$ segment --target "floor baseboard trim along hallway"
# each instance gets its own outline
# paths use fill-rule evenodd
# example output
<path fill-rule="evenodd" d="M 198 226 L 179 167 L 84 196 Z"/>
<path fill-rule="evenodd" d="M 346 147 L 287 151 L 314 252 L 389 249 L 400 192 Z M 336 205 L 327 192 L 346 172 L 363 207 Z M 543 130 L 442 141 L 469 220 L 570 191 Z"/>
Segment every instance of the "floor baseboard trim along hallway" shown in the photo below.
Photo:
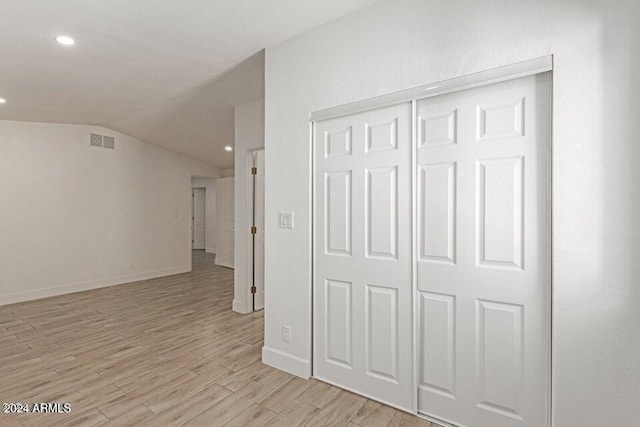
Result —
<path fill-rule="evenodd" d="M 0 305 L 13 304 L 45 298 L 79 292 L 106 287 L 169 276 L 189 272 L 191 267 L 189 265 L 180 266 L 138 273 L 99 280 L 71 284 L 50 288 L 40 289 L 0 296 Z"/>

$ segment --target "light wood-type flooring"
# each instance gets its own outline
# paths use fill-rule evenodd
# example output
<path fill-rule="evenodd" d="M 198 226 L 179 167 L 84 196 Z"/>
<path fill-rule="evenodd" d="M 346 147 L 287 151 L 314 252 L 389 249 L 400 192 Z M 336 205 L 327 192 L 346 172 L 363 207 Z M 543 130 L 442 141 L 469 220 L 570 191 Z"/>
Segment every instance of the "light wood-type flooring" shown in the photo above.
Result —
<path fill-rule="evenodd" d="M 298 378 L 260 363 L 263 341 L 263 313 L 241 315 L 231 311 L 233 292 L 233 271 L 214 265 L 212 256 L 197 250 L 194 254 L 193 272 L 189 273 L 0 307 L 0 402 L 69 402 L 72 410 L 67 414 L 0 414 L 0 426 L 127 426 L 300 426 L 437 426 L 426 421 L 318 381 Z"/>

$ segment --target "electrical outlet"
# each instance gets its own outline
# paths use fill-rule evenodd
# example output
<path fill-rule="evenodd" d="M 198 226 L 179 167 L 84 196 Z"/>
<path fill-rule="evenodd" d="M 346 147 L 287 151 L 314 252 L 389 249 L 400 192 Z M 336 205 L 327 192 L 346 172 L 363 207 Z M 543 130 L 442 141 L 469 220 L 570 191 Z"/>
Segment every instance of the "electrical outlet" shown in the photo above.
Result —
<path fill-rule="evenodd" d="M 290 342 L 290 338 L 291 328 L 287 326 L 283 326 L 282 329 L 282 340 L 287 343 Z"/>

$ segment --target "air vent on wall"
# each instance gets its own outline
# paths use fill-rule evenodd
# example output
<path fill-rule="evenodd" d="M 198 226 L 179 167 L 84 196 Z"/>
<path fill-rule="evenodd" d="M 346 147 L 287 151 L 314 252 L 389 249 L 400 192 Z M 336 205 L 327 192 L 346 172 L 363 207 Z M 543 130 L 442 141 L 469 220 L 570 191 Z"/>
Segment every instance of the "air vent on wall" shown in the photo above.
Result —
<path fill-rule="evenodd" d="M 110 136 L 105 136 L 97 134 L 91 133 L 90 136 L 90 147 L 99 147 L 114 150 L 115 148 L 115 138 Z"/>
<path fill-rule="evenodd" d="M 103 139 L 102 135 L 95 134 L 91 133 L 90 136 L 90 146 L 95 147 L 102 147 L 103 145 Z"/>
<path fill-rule="evenodd" d="M 112 149 L 112 150 L 115 149 L 115 138 L 113 137 L 107 136 L 103 136 L 103 148 Z"/>

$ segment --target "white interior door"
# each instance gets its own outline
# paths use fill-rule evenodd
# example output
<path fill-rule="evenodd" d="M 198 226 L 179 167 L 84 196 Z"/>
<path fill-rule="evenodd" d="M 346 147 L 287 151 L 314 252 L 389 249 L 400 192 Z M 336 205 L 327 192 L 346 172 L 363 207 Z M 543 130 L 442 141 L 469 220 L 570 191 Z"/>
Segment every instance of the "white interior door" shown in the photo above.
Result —
<path fill-rule="evenodd" d="M 411 211 L 411 103 L 405 103 L 368 112 L 317 122 L 315 126 L 315 191 L 314 340 L 314 377 L 360 393 L 400 408 L 413 410 L 415 391 L 413 380 L 412 350 Z"/>
<path fill-rule="evenodd" d="M 193 213 L 192 217 L 193 225 L 193 250 L 205 249 L 206 243 L 206 190 L 203 188 L 193 188 Z"/>
<path fill-rule="evenodd" d="M 218 230 L 217 236 L 218 236 L 217 250 L 215 262 L 219 265 L 230 268 L 234 268 L 234 240 L 235 230 L 234 207 L 234 178 L 223 178 L 216 180 L 216 189 L 217 195 L 216 199 Z"/>
<path fill-rule="evenodd" d="M 550 77 L 548 73 L 418 101 L 417 106 L 417 177 L 418 213 L 417 264 L 419 323 L 419 411 L 460 426 L 522 426 L 537 427 L 549 425 L 550 354 L 549 279 L 548 153 L 550 132 Z"/>
<path fill-rule="evenodd" d="M 264 282 L 264 265 L 265 245 L 264 247 L 265 237 L 264 233 L 265 227 L 265 208 L 264 201 L 265 173 L 264 150 L 259 150 L 254 153 L 256 171 L 254 193 L 254 224 L 257 228 L 257 232 L 254 236 L 254 258 L 253 262 L 254 276 L 254 285 L 256 289 L 254 296 L 254 310 L 260 310 L 264 308 L 264 295 L 265 291 Z"/>

